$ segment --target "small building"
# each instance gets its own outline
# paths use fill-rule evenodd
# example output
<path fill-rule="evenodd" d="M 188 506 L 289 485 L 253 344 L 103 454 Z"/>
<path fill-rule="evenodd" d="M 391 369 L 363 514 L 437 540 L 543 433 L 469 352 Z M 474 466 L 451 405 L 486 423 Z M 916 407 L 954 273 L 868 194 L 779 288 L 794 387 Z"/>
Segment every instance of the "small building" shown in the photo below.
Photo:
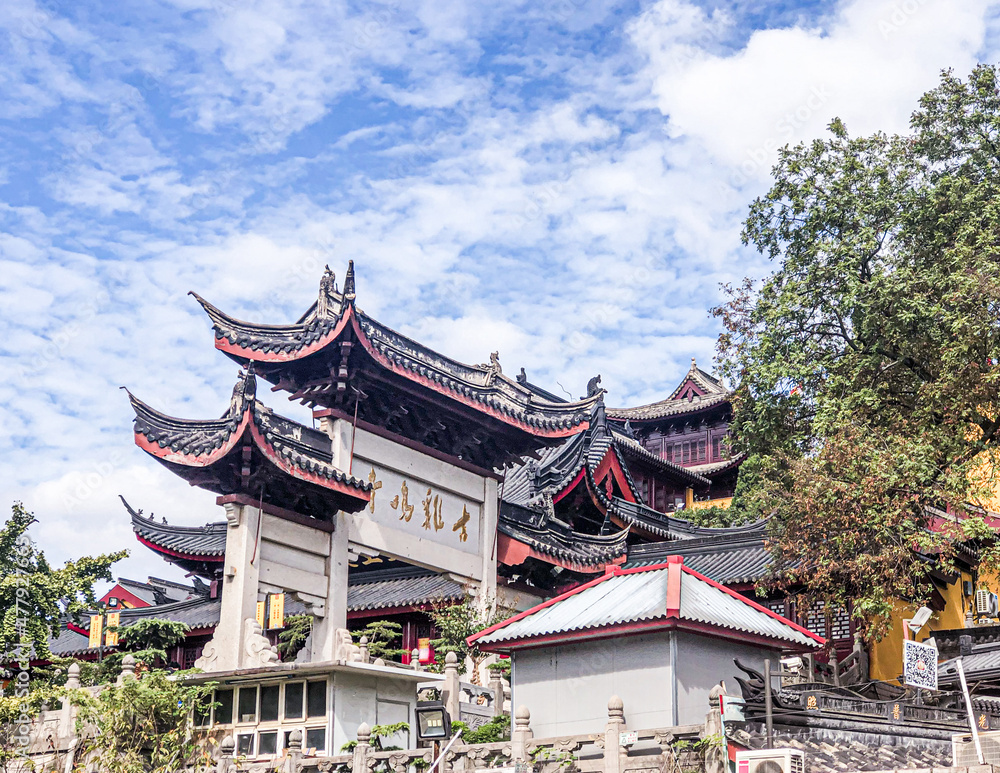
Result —
<path fill-rule="evenodd" d="M 603 731 L 607 701 L 612 694 L 622 697 L 628 726 L 642 728 L 676 726 L 703 722 L 710 690 L 722 680 L 731 679 L 737 671 L 733 659 L 760 669 L 765 658 L 778 658 L 782 652 L 814 650 L 826 643 L 821 637 L 685 566 L 681 556 L 670 556 L 664 564 L 630 569 L 611 567 L 603 576 L 470 637 L 479 648 L 511 656 L 512 705 L 529 707 L 536 736 L 544 737 Z"/>

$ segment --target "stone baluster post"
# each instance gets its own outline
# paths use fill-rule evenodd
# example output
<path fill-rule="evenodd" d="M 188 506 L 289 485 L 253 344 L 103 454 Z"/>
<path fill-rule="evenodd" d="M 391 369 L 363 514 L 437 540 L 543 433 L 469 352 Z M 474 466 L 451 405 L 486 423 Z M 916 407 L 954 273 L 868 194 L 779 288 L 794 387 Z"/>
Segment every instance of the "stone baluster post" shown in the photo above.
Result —
<path fill-rule="evenodd" d="M 526 706 L 521 706 L 514 712 L 514 726 L 512 730 L 511 739 L 512 744 L 511 749 L 512 761 L 525 763 L 529 762 L 528 745 L 533 736 L 530 726 L 530 712 Z"/>
<path fill-rule="evenodd" d="M 453 652 L 447 652 L 445 659 L 445 666 L 444 671 L 445 679 L 442 698 L 452 721 L 460 720 L 460 680 L 457 655 Z"/>
<path fill-rule="evenodd" d="M 840 668 L 837 651 L 835 647 L 830 647 L 829 664 L 831 668 L 833 676 L 833 685 L 839 687 L 840 685 Z"/>
<path fill-rule="evenodd" d="M 626 729 L 622 699 L 615 694 L 608 702 L 608 720 L 605 733 L 605 756 L 604 773 L 621 773 L 623 768 L 622 761 L 623 751 L 627 754 L 627 749 L 623 750 L 620 744 L 620 733 Z"/>
<path fill-rule="evenodd" d="M 75 722 L 75 710 L 67 696 L 62 699 L 62 706 L 60 711 L 58 736 L 62 739 L 61 746 L 67 749 L 65 761 L 63 767 L 65 773 L 69 773 L 73 770 L 75 754 L 79 743 L 79 738 L 76 731 Z M 79 689 L 81 685 L 80 674 L 81 670 L 79 664 L 74 662 L 68 668 L 65 688 L 70 689 Z"/>
<path fill-rule="evenodd" d="M 360 660 L 363 663 L 370 663 L 369 645 L 369 641 L 366 636 L 362 636 L 359 642 Z"/>
<path fill-rule="evenodd" d="M 122 669 L 116 683 L 120 686 L 124 683 L 126 679 L 135 679 L 136 660 L 131 654 L 126 654 L 122 661 Z"/>
<path fill-rule="evenodd" d="M 371 732 L 370 726 L 366 723 L 362 723 L 359 727 L 357 733 L 357 742 L 353 754 L 352 773 L 368 773 L 367 762 Z"/>
<path fill-rule="evenodd" d="M 220 755 L 217 764 L 217 773 L 229 773 L 233 768 L 233 759 L 235 751 L 235 739 L 231 736 L 227 736 L 220 742 Z"/>
<path fill-rule="evenodd" d="M 721 745 L 710 745 L 705 752 L 705 773 L 726 773 L 728 766 L 728 756 L 726 752 L 726 742 L 723 736 L 723 726 L 720 702 L 721 696 L 726 694 L 725 685 L 721 683 L 712 688 L 709 694 L 709 709 L 706 717 L 703 738 L 721 738 Z"/>
<path fill-rule="evenodd" d="M 490 681 L 490 688 L 493 690 L 494 696 L 492 708 L 494 717 L 498 717 L 504 715 L 504 705 L 505 697 L 503 680 L 499 673 L 493 671 Z"/>
<path fill-rule="evenodd" d="M 294 729 L 289 734 L 288 745 L 284 767 L 285 773 L 299 773 L 301 766 L 302 747 L 303 739 L 303 733 L 301 729 Z"/>
<path fill-rule="evenodd" d="M 413 669 L 418 671 L 422 669 L 421 668 L 419 658 L 419 650 L 415 647 L 411 652 L 411 659 L 410 664 Z"/>

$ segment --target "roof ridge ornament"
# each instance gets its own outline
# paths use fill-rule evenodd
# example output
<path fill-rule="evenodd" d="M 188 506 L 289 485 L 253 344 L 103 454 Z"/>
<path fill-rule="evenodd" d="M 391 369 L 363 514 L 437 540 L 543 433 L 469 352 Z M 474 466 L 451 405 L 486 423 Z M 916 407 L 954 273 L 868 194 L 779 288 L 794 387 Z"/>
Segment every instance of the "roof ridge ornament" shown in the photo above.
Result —
<path fill-rule="evenodd" d="M 356 287 L 354 261 L 349 259 L 349 261 L 344 287 L 343 296 L 345 301 L 353 305 L 356 298 Z"/>
<path fill-rule="evenodd" d="M 336 291 L 336 276 L 327 263 L 324 269 L 320 282 L 316 313 L 317 318 L 322 319 L 331 316 L 331 310 L 330 303 L 331 297 Z"/>

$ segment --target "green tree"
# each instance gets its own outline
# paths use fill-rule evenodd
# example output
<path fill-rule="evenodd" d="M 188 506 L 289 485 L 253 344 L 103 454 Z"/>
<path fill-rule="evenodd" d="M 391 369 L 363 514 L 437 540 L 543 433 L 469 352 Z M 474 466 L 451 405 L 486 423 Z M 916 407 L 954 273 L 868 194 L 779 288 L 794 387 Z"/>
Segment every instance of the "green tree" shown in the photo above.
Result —
<path fill-rule="evenodd" d="M 372 659 L 379 658 L 389 661 L 398 661 L 405 651 L 398 645 L 402 639 L 402 625 L 396 622 L 384 620 L 375 620 L 366 624 L 364 628 L 353 632 L 354 642 L 360 642 L 361 637 L 367 637 L 369 654 Z"/>
<path fill-rule="evenodd" d="M 308 614 L 289 615 L 285 619 L 285 627 L 278 635 L 277 647 L 283 661 L 293 661 L 298 653 L 304 646 L 307 639 L 313 628 L 313 616 Z"/>
<path fill-rule="evenodd" d="M 84 557 L 68 562 L 61 568 L 54 568 L 29 538 L 28 529 L 37 520 L 18 502 L 14 502 L 10 517 L 0 530 L 0 613 L 2 617 L 0 628 L 0 649 L 21 661 L 33 648 L 36 658 L 45 658 L 50 654 L 47 642 L 50 636 L 57 636 L 67 616 L 77 620 L 97 604 L 94 589 L 95 582 L 112 580 L 110 567 L 129 554 L 124 550 L 93 557 Z"/>
<path fill-rule="evenodd" d="M 479 679 L 479 666 L 491 655 L 470 644 L 466 640 L 475 633 L 504 621 L 513 614 L 513 610 L 498 606 L 485 610 L 477 604 L 475 599 L 468 597 L 461 603 L 442 607 L 431 611 L 430 615 L 438 635 L 431 643 L 435 650 L 436 663 L 430 668 L 439 671 L 443 669 L 444 659 L 448 652 L 455 652 L 461 665 L 468 657 L 472 662 L 471 676 L 474 682 Z"/>
<path fill-rule="evenodd" d="M 163 670 L 152 670 L 143 674 L 141 679 L 127 678 L 121 685 L 107 684 L 95 695 L 85 690 L 69 691 L 69 698 L 79 707 L 78 728 L 85 733 L 83 752 L 103 771 L 110 773 L 170 773 L 197 764 L 210 764 L 205 748 L 191 733 L 190 718 L 196 706 L 204 706 L 210 699 L 215 683 L 191 684 L 175 679 Z"/>
<path fill-rule="evenodd" d="M 841 120 L 831 122 L 829 137 L 781 150 L 770 192 L 752 203 L 742 238 L 779 265 L 761 284 L 729 288 L 729 302 L 715 310 L 725 327 L 718 346 L 723 375 L 735 385 L 733 429 L 738 449 L 749 453 L 752 464 L 741 478 L 743 506 L 758 513 L 773 514 L 774 583 L 786 588 L 805 587 L 811 597 L 840 604 L 852 599 L 871 636 L 881 635 L 895 598 L 924 603 L 931 594 L 930 573 L 951 567 L 956 542 L 991 535 L 975 508 L 994 488 L 1000 421 L 1000 258 L 996 245 L 1000 226 L 1000 99 L 995 66 L 978 66 L 966 82 L 945 71 L 938 87 L 922 97 L 907 134 L 851 137 Z"/>

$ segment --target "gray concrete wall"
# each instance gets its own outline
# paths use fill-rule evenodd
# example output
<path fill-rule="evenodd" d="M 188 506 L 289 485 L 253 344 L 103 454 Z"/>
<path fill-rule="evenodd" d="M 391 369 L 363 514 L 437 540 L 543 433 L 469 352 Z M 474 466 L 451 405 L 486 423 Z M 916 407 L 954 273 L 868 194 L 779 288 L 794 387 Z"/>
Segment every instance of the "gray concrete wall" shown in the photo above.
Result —
<path fill-rule="evenodd" d="M 738 657 L 742 663 L 758 670 L 763 671 L 763 659 L 771 656 L 774 667 L 778 667 L 778 653 L 754 645 L 719 639 L 679 631 L 677 635 L 677 696 L 678 710 L 677 725 L 703 723 L 708 707 L 708 694 L 712 687 L 724 679 L 728 691 L 738 693 L 738 686 L 735 680 L 736 675 L 745 676 L 735 665 L 733 660 Z"/>
<path fill-rule="evenodd" d="M 333 701 L 332 724 L 330 754 L 339 754 L 344 743 L 356 740 L 358 727 L 364 722 L 371 727 L 380 724 L 391 724 L 405 720 L 412 725 L 414 720 L 413 711 L 416 699 L 413 683 L 367 675 L 338 672 L 333 677 Z M 386 740 L 387 745 L 397 745 L 406 749 L 417 739 L 399 737 Z"/>
<path fill-rule="evenodd" d="M 668 633 L 660 632 L 521 651 L 513 655 L 512 706 L 528 706 L 531 713 L 531 727 L 537 739 L 567 734 L 604 732 L 609 698 L 616 694 L 623 699 L 627 726 L 638 729 L 671 725 L 671 682 Z"/>
<path fill-rule="evenodd" d="M 708 691 L 722 679 L 730 691 L 736 688 L 735 675 L 740 674 L 732 660 L 737 657 L 747 665 L 762 670 L 764 658 L 770 656 L 776 664 L 778 654 L 760 647 L 688 633 L 659 632 L 519 651 L 513 654 L 512 707 L 527 706 L 531 713 L 531 726 L 537 739 L 560 735 L 603 732 L 607 718 L 607 702 L 612 695 L 618 695 L 623 701 L 628 728 L 639 729 L 703 723 L 708 709 Z M 677 652 L 677 678 L 675 683 L 671 670 L 670 641 L 675 635 Z"/>

